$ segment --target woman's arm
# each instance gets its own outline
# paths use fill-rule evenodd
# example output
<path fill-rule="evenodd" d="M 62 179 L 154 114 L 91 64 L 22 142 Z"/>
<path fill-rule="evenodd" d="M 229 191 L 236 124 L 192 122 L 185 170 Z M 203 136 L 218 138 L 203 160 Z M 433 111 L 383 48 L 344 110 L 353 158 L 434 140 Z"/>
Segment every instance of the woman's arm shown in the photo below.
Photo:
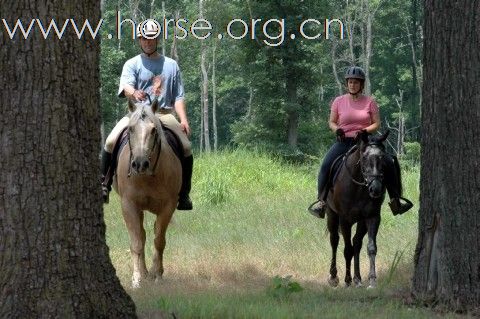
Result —
<path fill-rule="evenodd" d="M 339 128 L 337 122 L 338 124 L 338 113 L 333 111 L 330 112 L 329 125 L 330 129 L 335 133 L 338 128 Z"/>
<path fill-rule="evenodd" d="M 379 129 L 380 125 L 380 113 L 378 112 L 374 114 L 372 118 L 372 124 L 365 128 L 365 130 L 369 133 L 373 133 L 377 131 Z"/>

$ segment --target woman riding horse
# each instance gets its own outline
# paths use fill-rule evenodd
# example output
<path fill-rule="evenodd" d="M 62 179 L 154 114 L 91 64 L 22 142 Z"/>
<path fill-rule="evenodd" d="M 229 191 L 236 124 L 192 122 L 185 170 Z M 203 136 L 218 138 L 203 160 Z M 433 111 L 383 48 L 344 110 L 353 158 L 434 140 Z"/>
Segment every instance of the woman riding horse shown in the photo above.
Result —
<path fill-rule="evenodd" d="M 332 103 L 329 121 L 329 127 L 336 134 L 337 140 L 331 147 L 325 156 L 318 177 L 318 186 L 317 201 L 310 205 L 309 210 L 311 214 L 319 218 L 324 218 L 325 214 L 326 200 L 329 190 L 329 175 L 330 169 L 335 159 L 344 154 L 356 143 L 355 137 L 361 132 L 373 133 L 380 127 L 380 116 L 377 104 L 373 98 L 362 94 L 363 92 L 365 80 L 365 73 L 362 68 L 355 66 L 349 67 L 345 75 L 347 94 L 339 96 Z M 390 199 L 389 205 L 394 215 L 402 214 L 410 209 L 413 205 L 407 200 L 403 203 L 400 201 L 402 194 L 401 178 L 399 164 L 395 156 L 391 155 L 388 158 L 385 180 Z"/>

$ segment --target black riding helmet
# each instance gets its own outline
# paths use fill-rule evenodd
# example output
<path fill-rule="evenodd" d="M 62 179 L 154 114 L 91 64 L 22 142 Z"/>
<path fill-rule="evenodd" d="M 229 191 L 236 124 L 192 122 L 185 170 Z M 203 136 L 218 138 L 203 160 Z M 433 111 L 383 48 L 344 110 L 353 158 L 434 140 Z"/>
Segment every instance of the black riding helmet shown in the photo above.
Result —
<path fill-rule="evenodd" d="M 358 79 L 364 81 L 365 81 L 365 74 L 364 70 L 360 67 L 356 66 L 352 66 L 348 68 L 345 74 L 345 80 L 347 80 L 351 78 Z"/>
<path fill-rule="evenodd" d="M 352 66 L 347 69 L 347 70 L 345 74 L 345 79 L 346 83 L 345 84 L 348 88 L 348 79 L 358 79 L 361 83 L 360 89 L 356 92 L 353 93 L 349 91 L 349 94 L 356 96 L 363 91 L 366 75 L 365 77 L 365 73 L 363 69 L 357 66 Z"/>

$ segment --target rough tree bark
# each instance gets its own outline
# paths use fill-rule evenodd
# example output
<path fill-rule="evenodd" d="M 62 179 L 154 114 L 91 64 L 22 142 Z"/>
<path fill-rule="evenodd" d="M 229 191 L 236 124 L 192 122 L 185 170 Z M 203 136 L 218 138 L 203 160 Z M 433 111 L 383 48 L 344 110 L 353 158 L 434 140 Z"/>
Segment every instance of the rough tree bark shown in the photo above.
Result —
<path fill-rule="evenodd" d="M 110 260 L 106 243 L 99 180 L 100 166 L 98 156 L 100 142 L 99 95 L 99 40 L 85 39 L 79 40 L 71 27 L 60 41 L 52 36 L 45 41 L 37 28 L 26 41 L 19 32 L 12 41 L 6 32 L 0 32 L 0 109 L 2 115 L 0 121 L 0 318 L 122 318 L 135 317 L 135 306 L 120 284 Z M 87 17 L 95 26 L 100 18 L 100 2 L 92 0 L 82 0 L 74 3 L 57 0 L 48 0 L 40 2 L 1 0 L 0 11 L 12 26 L 17 18 L 30 22 L 32 18 L 39 18 L 46 26 L 53 17 L 59 24 L 72 17 L 81 26 Z"/>
<path fill-rule="evenodd" d="M 425 21 L 423 103 L 422 108 L 421 196 L 419 219 L 419 235 L 415 256 L 415 268 L 413 282 L 413 293 L 418 299 L 434 302 L 458 310 L 464 310 L 480 306 L 480 147 L 479 139 L 480 133 L 480 51 L 477 46 L 480 41 L 480 1 L 462 0 L 427 0 L 424 5 Z"/>

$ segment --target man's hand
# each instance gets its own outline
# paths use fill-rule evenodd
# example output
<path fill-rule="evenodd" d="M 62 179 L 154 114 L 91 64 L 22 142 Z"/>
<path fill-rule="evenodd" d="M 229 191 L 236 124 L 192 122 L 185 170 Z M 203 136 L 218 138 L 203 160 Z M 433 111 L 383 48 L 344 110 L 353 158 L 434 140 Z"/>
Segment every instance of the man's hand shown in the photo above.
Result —
<path fill-rule="evenodd" d="M 180 124 L 182 128 L 182 130 L 187 134 L 185 135 L 190 136 L 191 132 L 188 121 L 186 120 L 182 121 L 181 120 Z"/>
<path fill-rule="evenodd" d="M 144 101 L 146 98 L 146 93 L 144 91 L 140 90 L 135 90 L 133 94 L 132 95 L 133 98 L 137 101 Z"/>
<path fill-rule="evenodd" d="M 159 76 L 155 76 L 152 80 L 153 84 L 153 94 L 157 96 L 160 96 L 161 94 L 161 87 L 162 81 L 161 76 L 157 75 Z"/>

